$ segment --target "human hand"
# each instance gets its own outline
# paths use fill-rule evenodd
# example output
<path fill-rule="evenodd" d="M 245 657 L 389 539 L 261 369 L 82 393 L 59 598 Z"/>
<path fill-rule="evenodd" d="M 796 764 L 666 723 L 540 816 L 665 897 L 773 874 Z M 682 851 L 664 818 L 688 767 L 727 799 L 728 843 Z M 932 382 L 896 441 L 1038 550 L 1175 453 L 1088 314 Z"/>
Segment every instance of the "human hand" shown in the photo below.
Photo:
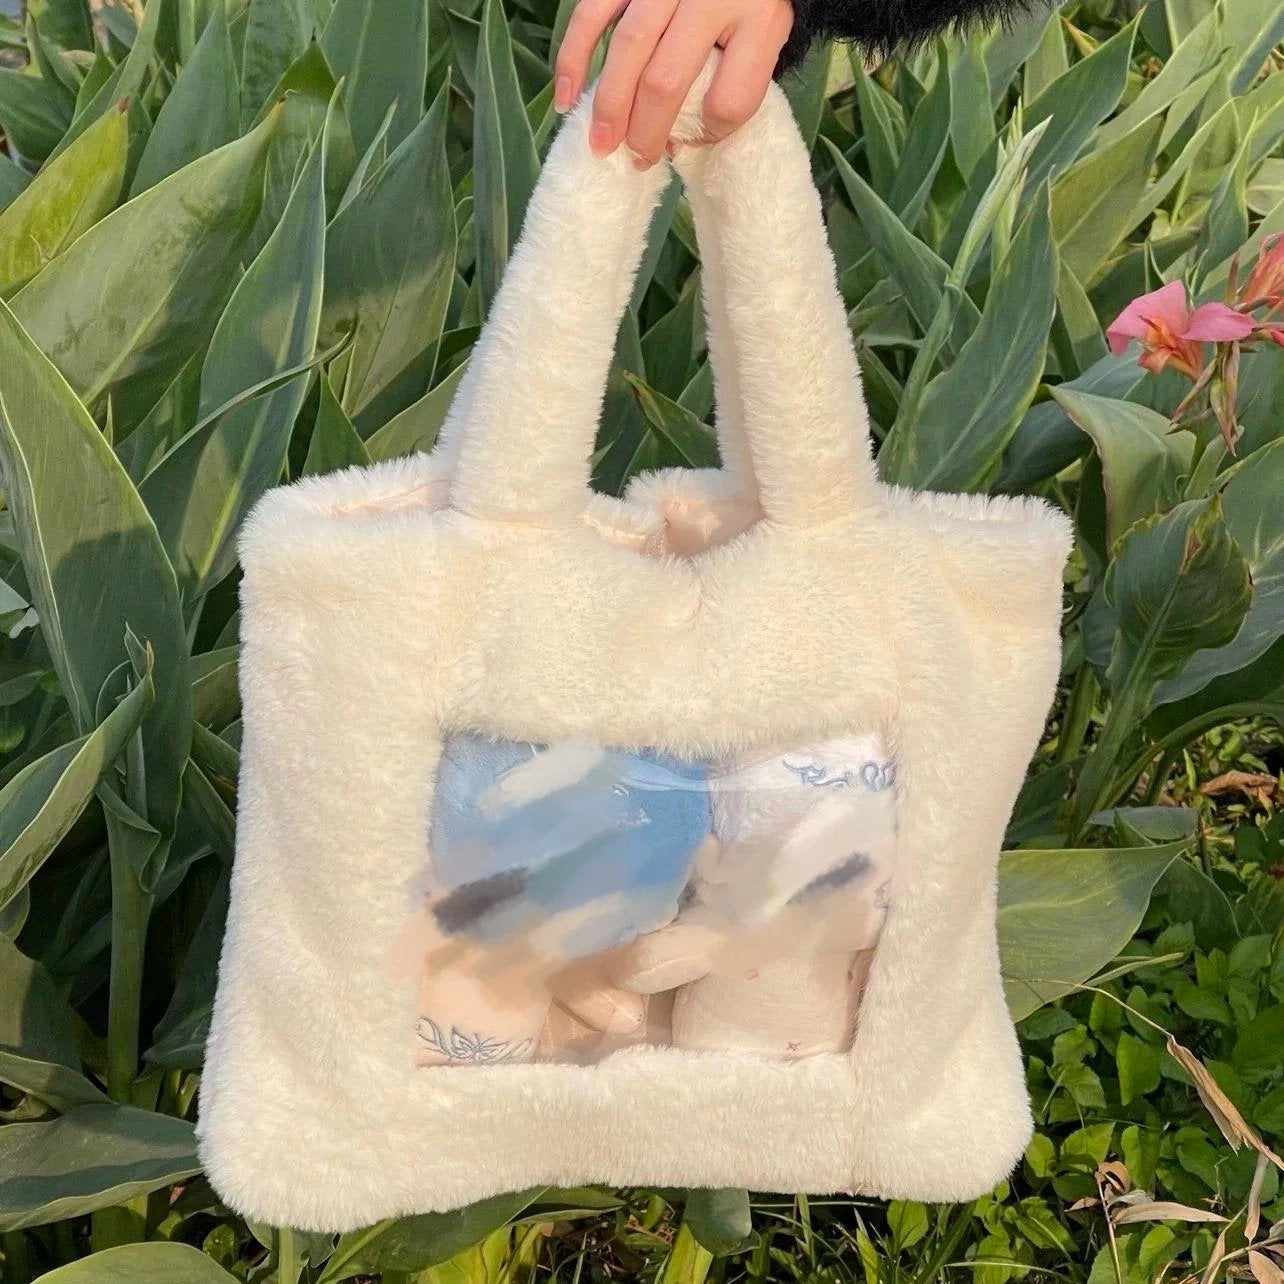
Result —
<path fill-rule="evenodd" d="M 678 113 L 712 50 L 720 46 L 724 52 L 702 106 L 706 141 L 715 141 L 733 132 L 754 114 L 768 90 L 780 51 L 789 37 L 794 18 L 791 0 L 579 0 L 564 36 L 556 64 L 555 105 L 560 112 L 569 109 L 583 91 L 593 51 L 607 26 L 618 17 L 594 98 L 590 145 L 597 155 L 607 155 L 625 142 L 641 169 L 660 161 Z"/>

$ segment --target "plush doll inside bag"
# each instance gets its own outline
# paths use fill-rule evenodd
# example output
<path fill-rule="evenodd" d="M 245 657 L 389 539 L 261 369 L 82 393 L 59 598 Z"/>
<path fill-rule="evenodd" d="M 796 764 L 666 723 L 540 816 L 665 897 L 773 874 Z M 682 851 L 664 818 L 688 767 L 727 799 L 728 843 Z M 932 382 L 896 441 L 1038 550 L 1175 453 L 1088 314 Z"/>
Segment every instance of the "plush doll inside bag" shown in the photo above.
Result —
<path fill-rule="evenodd" d="M 250 1218 L 299 1228 L 337 1230 L 543 1184 L 709 1186 L 949 1200 L 977 1197 L 1010 1171 L 1030 1135 L 1029 1103 L 996 953 L 996 865 L 1005 827 L 1055 688 L 1067 520 L 1039 500 L 903 492 L 876 480 L 857 364 L 805 146 L 777 87 L 745 128 L 717 146 L 681 145 L 697 135 L 707 68 L 679 122 L 675 160 L 697 225 L 722 470 L 646 474 L 620 500 L 590 493 L 588 472 L 616 336 L 669 169 L 589 153 L 587 102 L 570 115 L 553 144 L 508 271 L 434 453 L 284 486 L 261 501 L 242 538 L 243 766 L 232 899 L 200 1105 L 202 1158 L 220 1195 Z"/>

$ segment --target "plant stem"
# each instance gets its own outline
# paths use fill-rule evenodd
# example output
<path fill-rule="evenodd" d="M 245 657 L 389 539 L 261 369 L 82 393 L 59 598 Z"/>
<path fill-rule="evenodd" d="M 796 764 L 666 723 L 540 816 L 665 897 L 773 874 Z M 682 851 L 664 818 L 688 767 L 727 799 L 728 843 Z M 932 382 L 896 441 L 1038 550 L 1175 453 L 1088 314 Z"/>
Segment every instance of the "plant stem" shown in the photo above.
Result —
<path fill-rule="evenodd" d="M 296 1284 L 302 1270 L 302 1262 L 296 1237 L 292 1229 L 283 1227 L 276 1230 L 278 1275 L 279 1284 Z"/>
<path fill-rule="evenodd" d="M 1055 761 L 1063 764 L 1076 756 L 1083 747 L 1099 688 L 1095 674 L 1090 665 L 1084 663 L 1079 670 L 1068 698 L 1063 719 L 1063 728 L 1059 738 Z"/>
<path fill-rule="evenodd" d="M 143 893 L 125 849 L 128 839 L 111 840 L 111 943 L 107 1048 L 107 1083 L 109 1095 L 116 1101 L 130 1102 L 137 1068 L 145 943 L 150 915 L 150 898 Z M 123 823 L 108 812 L 109 835 L 113 828 L 124 828 Z"/>

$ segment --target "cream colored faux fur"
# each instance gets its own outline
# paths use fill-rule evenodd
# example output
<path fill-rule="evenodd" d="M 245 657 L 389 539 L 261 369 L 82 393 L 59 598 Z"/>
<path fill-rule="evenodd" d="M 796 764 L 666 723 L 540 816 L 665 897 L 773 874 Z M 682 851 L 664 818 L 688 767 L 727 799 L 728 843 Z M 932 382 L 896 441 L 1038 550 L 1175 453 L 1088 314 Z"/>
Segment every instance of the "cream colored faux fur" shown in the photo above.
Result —
<path fill-rule="evenodd" d="M 666 174 L 588 152 L 588 103 L 569 116 L 553 146 L 518 245 L 437 453 L 303 481 L 265 497 L 242 535 L 244 751 L 232 900 L 200 1105 L 200 1147 L 210 1178 L 227 1203 L 255 1219 L 302 1228 L 342 1229 L 539 1184 L 650 1184 L 868 1193 L 925 1200 L 971 1199 L 1005 1176 L 1031 1132 L 1021 1061 L 1000 985 L 995 932 L 995 868 L 1005 826 L 1052 697 L 1059 660 L 1060 573 L 1071 539 L 1065 517 L 1037 500 L 913 494 L 876 482 L 857 367 L 806 155 L 783 95 L 774 86 L 760 113 L 725 144 L 677 152 L 698 222 L 727 474 L 665 474 L 635 482 L 624 502 L 586 495 L 587 467 L 618 322 Z M 407 893 L 423 861 L 441 738 L 457 728 L 543 742 L 572 734 L 705 756 L 875 731 L 897 763 L 901 869 L 850 1052 L 791 1061 L 653 1047 L 626 1049 L 591 1067 L 545 1064 L 422 1070 L 413 1065 L 414 981 L 389 974 L 387 953 L 415 907 Z M 699 536 L 759 491 L 761 518 L 720 545 L 684 558 L 641 556 L 663 513 Z M 707 73 L 684 116 L 681 137 L 691 137 Z"/>

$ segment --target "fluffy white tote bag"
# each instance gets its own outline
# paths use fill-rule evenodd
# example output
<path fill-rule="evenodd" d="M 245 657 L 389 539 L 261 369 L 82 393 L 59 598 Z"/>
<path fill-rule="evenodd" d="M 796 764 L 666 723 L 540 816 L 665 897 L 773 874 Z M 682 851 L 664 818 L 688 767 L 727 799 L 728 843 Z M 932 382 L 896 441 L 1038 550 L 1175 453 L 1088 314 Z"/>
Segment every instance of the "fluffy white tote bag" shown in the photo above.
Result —
<path fill-rule="evenodd" d="M 723 144 L 678 147 L 675 159 L 696 218 L 724 469 L 642 477 L 622 501 L 589 494 L 589 465 L 617 329 L 668 172 L 589 153 L 587 101 L 567 119 L 553 145 L 507 273 L 436 453 L 303 481 L 270 493 L 242 536 L 243 773 L 232 899 L 200 1104 L 202 1158 L 218 1192 L 248 1217 L 299 1228 L 338 1230 L 542 1184 L 713 1186 L 954 1201 L 985 1192 L 1020 1158 L 1031 1127 L 1021 1062 L 999 975 L 995 923 L 997 854 L 1059 672 L 1060 573 L 1072 539 L 1066 519 L 1038 500 L 910 493 L 877 482 L 855 356 L 805 146 L 776 87 L 752 121 Z M 494 976 L 464 966 L 491 952 L 568 963 L 495 1000 Z M 706 69 L 674 137 L 695 138 Z M 764 959 L 725 946 L 727 923 L 743 928 Z M 830 809 L 798 811 L 808 788 Z"/>

